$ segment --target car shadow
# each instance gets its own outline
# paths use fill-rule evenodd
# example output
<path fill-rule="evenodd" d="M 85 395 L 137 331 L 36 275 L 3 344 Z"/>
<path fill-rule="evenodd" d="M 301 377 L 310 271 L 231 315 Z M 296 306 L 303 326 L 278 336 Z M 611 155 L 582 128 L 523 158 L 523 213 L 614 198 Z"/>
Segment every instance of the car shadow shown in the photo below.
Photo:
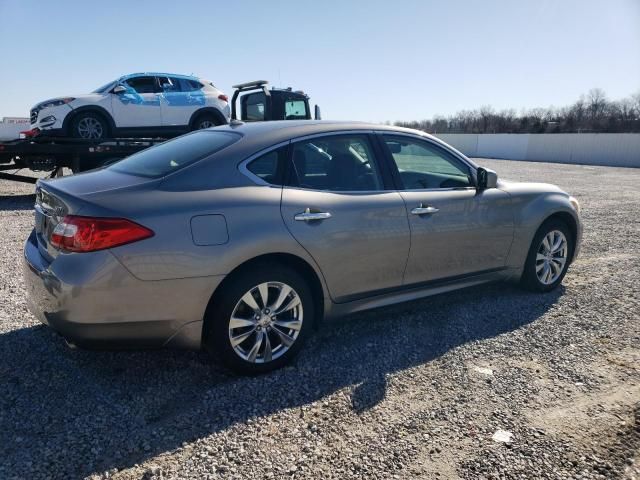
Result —
<path fill-rule="evenodd" d="M 521 328 L 541 317 L 562 296 L 563 288 L 543 295 L 524 292 L 514 286 L 497 284 L 473 288 L 350 316 L 342 322 L 329 322 L 322 325 L 292 366 L 259 377 L 236 377 L 213 365 L 204 353 L 176 351 L 95 352 L 69 349 L 48 327 L 38 326 L 11 331 L 0 336 L 0 473 L 0 477 L 35 478 L 74 478 L 113 468 L 123 469 L 202 437 L 225 430 L 235 424 L 313 402 L 346 387 L 351 387 L 351 408 L 358 414 L 385 400 L 387 375 L 431 362 L 464 343 L 479 341 Z"/>
<path fill-rule="evenodd" d="M 20 211 L 33 210 L 35 202 L 35 194 L 18 194 L 16 195 L 5 195 L 7 196 L 0 195 L 0 211 Z"/>

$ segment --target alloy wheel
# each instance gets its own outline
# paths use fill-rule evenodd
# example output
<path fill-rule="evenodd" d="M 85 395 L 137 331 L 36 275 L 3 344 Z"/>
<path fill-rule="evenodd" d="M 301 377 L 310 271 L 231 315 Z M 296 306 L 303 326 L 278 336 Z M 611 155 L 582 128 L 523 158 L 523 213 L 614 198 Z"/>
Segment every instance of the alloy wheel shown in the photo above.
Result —
<path fill-rule="evenodd" d="M 84 117 L 78 122 L 77 129 L 78 134 L 81 138 L 90 139 L 98 139 L 102 138 L 104 132 L 103 130 L 103 126 L 100 121 L 99 121 L 93 117 Z"/>
<path fill-rule="evenodd" d="M 237 355 L 244 360 L 251 363 L 268 363 L 282 356 L 292 347 L 299 335 L 302 328 L 303 316 L 303 305 L 297 292 L 287 284 L 280 282 L 266 282 L 253 287 L 243 295 L 236 305 L 230 318 L 228 327 L 230 344 Z"/>
<path fill-rule="evenodd" d="M 567 262 L 568 252 L 568 244 L 564 233 L 558 230 L 552 230 L 544 236 L 537 250 L 535 266 L 537 278 L 542 284 L 547 285 L 553 284 L 561 275 Z"/>

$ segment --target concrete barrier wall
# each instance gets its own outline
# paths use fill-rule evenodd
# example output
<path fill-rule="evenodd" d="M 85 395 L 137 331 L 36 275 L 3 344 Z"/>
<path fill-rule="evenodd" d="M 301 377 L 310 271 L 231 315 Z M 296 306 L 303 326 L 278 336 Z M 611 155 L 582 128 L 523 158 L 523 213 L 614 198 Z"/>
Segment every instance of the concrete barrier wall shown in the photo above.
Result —
<path fill-rule="evenodd" d="M 584 164 L 640 168 L 640 134 L 628 134 L 587 133 L 583 134 L 436 134 L 440 138 L 468 156 L 473 157 Z"/>

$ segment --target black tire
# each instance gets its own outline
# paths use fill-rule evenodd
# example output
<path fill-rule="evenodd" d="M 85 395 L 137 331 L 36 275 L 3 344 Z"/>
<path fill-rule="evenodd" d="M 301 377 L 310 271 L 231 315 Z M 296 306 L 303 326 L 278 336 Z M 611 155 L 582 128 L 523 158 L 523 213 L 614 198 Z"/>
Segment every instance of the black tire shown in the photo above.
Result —
<path fill-rule="evenodd" d="M 222 124 L 219 120 L 214 114 L 210 113 L 202 113 L 196 117 L 193 123 L 192 130 L 197 130 L 214 127 L 214 126 L 218 126 Z"/>
<path fill-rule="evenodd" d="M 313 295 L 307 282 L 297 271 L 276 263 L 262 263 L 235 273 L 226 282 L 216 294 L 209 307 L 205 319 L 204 342 L 207 349 L 224 365 L 236 373 L 254 375 L 268 372 L 280 368 L 292 360 L 300 350 L 313 328 L 315 307 Z M 287 350 L 283 349 L 277 357 L 276 345 L 281 338 L 276 332 L 276 326 L 256 327 L 263 330 L 263 334 L 270 338 L 269 345 L 274 345 L 273 360 L 265 361 L 266 342 L 261 342 L 258 350 L 263 363 L 255 363 L 241 357 L 231 344 L 230 320 L 235 310 L 238 317 L 256 319 L 249 313 L 248 305 L 241 302 L 242 297 L 256 287 L 270 281 L 267 306 L 274 303 L 279 291 L 275 285 L 281 283 L 292 288 L 301 302 L 302 322 L 294 341 Z M 246 349 L 257 344 L 258 332 L 254 330 L 246 340 L 239 345 L 239 349 Z M 232 331 L 241 334 L 249 331 L 254 327 L 248 326 Z M 253 297 L 259 307 L 265 307 L 257 294 Z M 287 316 L 288 312 L 284 312 L 278 321 L 291 321 Z M 238 315 L 236 307 L 244 309 L 245 315 Z M 295 330 L 289 330 L 288 335 L 295 336 Z M 287 299 L 294 299 L 295 295 L 291 294 Z M 281 305 L 287 304 L 288 300 Z"/>
<path fill-rule="evenodd" d="M 543 223 L 539 228 L 534 237 L 528 253 L 521 279 L 521 285 L 528 290 L 539 292 L 548 292 L 558 287 L 561 283 L 567 271 L 575 248 L 574 239 L 567 225 L 563 221 L 556 219 L 550 219 Z M 567 245 L 567 256 L 559 276 L 551 283 L 546 284 L 538 278 L 536 266 L 536 260 L 538 252 L 541 247 L 542 242 L 546 235 L 554 231 L 560 231 L 566 239 Z"/>
<path fill-rule="evenodd" d="M 78 114 L 71 123 L 70 136 L 76 138 L 98 140 L 108 138 L 109 134 L 109 127 L 107 122 L 101 114 L 89 111 Z"/>

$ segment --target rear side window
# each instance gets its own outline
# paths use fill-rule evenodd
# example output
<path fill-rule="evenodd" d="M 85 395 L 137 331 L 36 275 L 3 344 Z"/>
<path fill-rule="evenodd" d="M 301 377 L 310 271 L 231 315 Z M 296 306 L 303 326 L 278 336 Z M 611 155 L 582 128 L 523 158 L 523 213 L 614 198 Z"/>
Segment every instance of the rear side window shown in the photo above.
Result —
<path fill-rule="evenodd" d="M 269 184 L 276 185 L 282 185 L 283 172 L 287 153 L 287 147 L 285 146 L 267 153 L 251 161 L 247 166 L 247 170 Z"/>
<path fill-rule="evenodd" d="M 194 163 L 214 153 L 239 140 L 241 136 L 230 132 L 198 131 L 144 150 L 113 164 L 109 169 L 119 172 L 138 176 L 151 177 L 161 177 Z"/>
<path fill-rule="evenodd" d="M 383 190 L 382 180 L 377 161 L 366 135 L 337 135 L 316 138 L 308 141 L 302 141 L 294 144 L 292 157 L 293 169 L 290 185 L 297 187 L 323 191 L 370 191 Z"/>
<path fill-rule="evenodd" d="M 204 86 L 199 82 L 194 80 L 188 79 L 184 79 L 180 78 L 179 81 L 181 85 L 181 91 L 186 92 L 195 91 L 200 89 Z"/>

